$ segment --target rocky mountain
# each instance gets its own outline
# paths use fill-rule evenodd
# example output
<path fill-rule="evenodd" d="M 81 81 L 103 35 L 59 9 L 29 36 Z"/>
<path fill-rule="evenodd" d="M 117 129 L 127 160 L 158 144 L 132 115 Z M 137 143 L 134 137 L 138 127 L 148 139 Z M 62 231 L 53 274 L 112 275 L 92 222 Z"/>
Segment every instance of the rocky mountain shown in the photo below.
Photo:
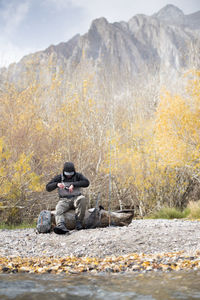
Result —
<path fill-rule="evenodd" d="M 200 30 L 200 11 L 197 12 L 189 15 L 184 15 L 184 13 L 178 8 L 172 5 L 167 5 L 157 13 L 152 16 L 164 22 L 169 25 L 174 25 L 181 26 L 186 28 L 187 27 L 191 29 L 196 30 L 194 29 Z"/>
<path fill-rule="evenodd" d="M 21 86 L 25 86 L 32 80 L 40 81 L 44 85 L 49 86 L 53 77 L 61 73 L 62 88 L 65 82 L 77 83 L 84 79 L 92 78 L 95 88 L 101 90 L 103 85 L 108 95 L 121 95 L 126 90 L 138 84 L 138 80 L 145 80 L 148 78 L 156 78 L 160 81 L 167 82 L 171 82 L 185 71 L 192 68 L 200 68 L 200 11 L 186 16 L 180 9 L 172 5 L 167 5 L 158 12 L 150 16 L 140 14 L 134 16 L 127 22 L 122 21 L 120 22 L 110 23 L 104 18 L 100 18 L 93 21 L 87 33 L 83 35 L 77 35 L 67 42 L 63 42 L 57 45 L 52 45 L 45 50 L 26 56 L 17 64 L 12 64 L 7 68 L 0 69 L 0 82 L 2 83 L 6 81 L 13 82 Z"/>

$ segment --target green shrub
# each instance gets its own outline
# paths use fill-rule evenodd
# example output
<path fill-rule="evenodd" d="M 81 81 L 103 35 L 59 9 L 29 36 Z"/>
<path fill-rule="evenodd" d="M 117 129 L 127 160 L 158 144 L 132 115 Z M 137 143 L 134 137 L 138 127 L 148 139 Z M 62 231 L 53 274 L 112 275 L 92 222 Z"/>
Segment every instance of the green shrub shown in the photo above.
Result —
<path fill-rule="evenodd" d="M 149 218 L 156 219 L 176 219 L 185 218 L 189 215 L 190 211 L 188 208 L 187 208 L 182 211 L 179 210 L 175 208 L 165 207 L 162 208 L 162 209 L 156 212 L 149 216 Z"/>

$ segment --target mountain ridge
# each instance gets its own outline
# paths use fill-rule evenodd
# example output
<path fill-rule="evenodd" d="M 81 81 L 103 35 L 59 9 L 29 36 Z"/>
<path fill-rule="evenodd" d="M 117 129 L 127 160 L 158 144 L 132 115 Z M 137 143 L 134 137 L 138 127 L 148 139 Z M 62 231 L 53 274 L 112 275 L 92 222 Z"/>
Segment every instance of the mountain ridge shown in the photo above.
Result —
<path fill-rule="evenodd" d="M 57 45 L 51 45 L 43 51 L 39 51 L 22 58 L 19 63 L 12 64 L 5 70 L 0 69 L 0 80 L 4 82 L 6 80 L 20 84 L 18 77 L 25 87 L 27 83 L 27 69 L 31 69 L 36 80 L 44 80 L 47 85 L 49 85 L 53 74 L 63 70 L 63 79 L 69 81 L 81 81 L 90 71 L 93 75 L 96 86 L 104 78 L 106 84 L 110 83 L 119 93 L 132 82 L 136 82 L 139 74 L 144 77 L 148 74 L 155 75 L 165 78 L 175 78 L 190 68 L 198 68 L 200 65 L 199 57 L 200 45 L 200 11 L 186 15 L 178 8 L 173 5 L 167 5 L 159 11 L 151 16 L 147 16 L 143 14 L 138 14 L 130 18 L 128 22 L 123 21 L 111 23 L 104 17 L 98 18 L 92 21 L 88 31 L 83 35 L 77 34 L 66 42 L 62 42 Z M 47 68 L 52 63 L 52 67 Z"/>

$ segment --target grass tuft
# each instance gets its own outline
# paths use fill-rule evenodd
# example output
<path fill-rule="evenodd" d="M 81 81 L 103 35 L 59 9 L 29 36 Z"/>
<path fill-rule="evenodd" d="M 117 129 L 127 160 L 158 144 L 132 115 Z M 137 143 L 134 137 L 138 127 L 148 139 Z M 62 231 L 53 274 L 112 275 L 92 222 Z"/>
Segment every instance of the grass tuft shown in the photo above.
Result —
<path fill-rule="evenodd" d="M 150 215 L 150 218 L 155 219 L 179 219 L 188 217 L 190 210 L 187 208 L 182 211 L 179 210 L 175 208 L 165 207 L 162 208 L 162 209 Z"/>
<path fill-rule="evenodd" d="M 7 229 L 11 230 L 20 229 L 32 228 L 36 228 L 36 223 L 24 223 L 16 225 L 12 224 L 8 224 L 10 225 L 3 223 L 0 224 L 0 229 Z"/>
<path fill-rule="evenodd" d="M 198 201 L 190 201 L 187 207 L 188 208 L 190 212 L 189 214 L 189 218 L 194 219 L 200 219 L 200 200 Z"/>

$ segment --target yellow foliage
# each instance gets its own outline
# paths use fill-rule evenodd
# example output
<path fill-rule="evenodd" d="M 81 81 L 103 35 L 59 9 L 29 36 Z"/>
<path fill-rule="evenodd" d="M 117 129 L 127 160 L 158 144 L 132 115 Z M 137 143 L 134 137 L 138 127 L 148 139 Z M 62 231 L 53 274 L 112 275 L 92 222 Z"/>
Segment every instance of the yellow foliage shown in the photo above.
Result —
<path fill-rule="evenodd" d="M 106 137 L 107 145 L 104 160 L 101 165 L 101 171 L 108 174 L 109 172 L 121 183 L 123 187 L 134 186 L 141 201 L 148 201 L 148 205 L 152 204 L 155 205 L 157 200 L 162 201 L 166 198 L 169 206 L 174 205 L 175 193 L 180 197 L 185 191 L 188 185 L 190 176 L 198 176 L 200 171 L 200 88 L 200 73 L 196 73 L 194 81 L 190 81 L 185 96 L 172 95 L 166 91 L 161 95 L 161 99 L 154 117 L 145 121 L 142 117 L 136 117 L 129 122 L 127 117 L 123 119 L 120 117 L 116 120 L 119 122 L 117 127 L 112 123 L 112 129 L 106 131 Z M 127 114 L 124 110 L 122 114 Z"/>
<path fill-rule="evenodd" d="M 31 171 L 31 159 L 32 155 L 25 155 L 25 153 L 21 154 L 16 162 L 13 162 L 9 151 L 3 151 L 3 143 L 1 138 L 0 144 L 1 142 L 0 155 L 1 160 L 0 173 L 0 191 L 1 197 L 9 198 L 14 200 L 22 195 L 22 193 L 25 194 L 31 191 L 35 191 L 40 192 L 42 187 L 40 182 L 41 176 L 39 176 L 34 172 Z M 26 186 L 28 189 L 26 190 Z"/>
<path fill-rule="evenodd" d="M 11 185 L 8 178 L 7 173 L 8 169 L 7 165 L 7 161 L 9 160 L 11 154 L 9 150 L 7 148 L 3 138 L 0 138 L 0 193 L 1 197 L 5 196 L 6 195 L 10 192 Z"/>
<path fill-rule="evenodd" d="M 163 96 L 157 110 L 156 116 L 155 139 L 156 147 L 161 159 L 163 165 L 173 167 L 180 167 L 189 166 L 193 168 L 199 168 L 200 166 L 199 154 L 200 146 L 200 124 L 199 120 L 200 114 L 200 89 L 198 89 L 200 80 L 194 80 L 192 91 L 189 100 L 187 97 L 173 96 L 167 93 Z"/>
<path fill-rule="evenodd" d="M 160 102 L 154 115 L 149 118 L 133 106 L 138 103 L 130 103 L 130 107 L 123 104 L 119 105 L 106 98 L 103 100 L 97 97 L 96 92 L 91 93 L 92 82 L 91 76 L 82 81 L 73 84 L 62 81 L 62 70 L 56 64 L 56 57 L 49 56 L 50 88 L 46 89 L 33 81 L 29 86 L 19 91 L 15 87 L 8 86 L 7 91 L 1 95 L 0 107 L 1 111 L 0 120 L 1 135 L 5 138 L 0 138 L 0 188 L 1 195 L 19 196 L 34 191 L 40 192 L 43 187 L 41 183 L 43 178 L 37 174 L 51 174 L 66 160 L 73 160 L 77 168 L 86 168 L 93 178 L 107 178 L 109 172 L 122 189 L 132 188 L 134 192 L 133 197 L 147 203 L 174 197 L 174 190 L 181 195 L 187 187 L 189 176 L 199 176 L 200 168 L 200 121 L 200 72 L 188 73 L 189 81 L 187 89 L 184 95 L 173 95 L 166 91 L 162 93 Z M 138 115 L 135 115 L 134 111 L 138 111 Z"/>
<path fill-rule="evenodd" d="M 11 181 L 15 187 L 15 189 L 21 190 L 25 187 L 28 187 L 31 191 L 35 191 L 38 192 L 42 190 L 42 187 L 40 183 L 41 176 L 39 176 L 34 172 L 31 171 L 31 159 L 32 155 L 25 155 L 25 153 L 22 153 L 19 158 L 17 162 L 15 163 L 13 167 L 14 171 Z"/>

